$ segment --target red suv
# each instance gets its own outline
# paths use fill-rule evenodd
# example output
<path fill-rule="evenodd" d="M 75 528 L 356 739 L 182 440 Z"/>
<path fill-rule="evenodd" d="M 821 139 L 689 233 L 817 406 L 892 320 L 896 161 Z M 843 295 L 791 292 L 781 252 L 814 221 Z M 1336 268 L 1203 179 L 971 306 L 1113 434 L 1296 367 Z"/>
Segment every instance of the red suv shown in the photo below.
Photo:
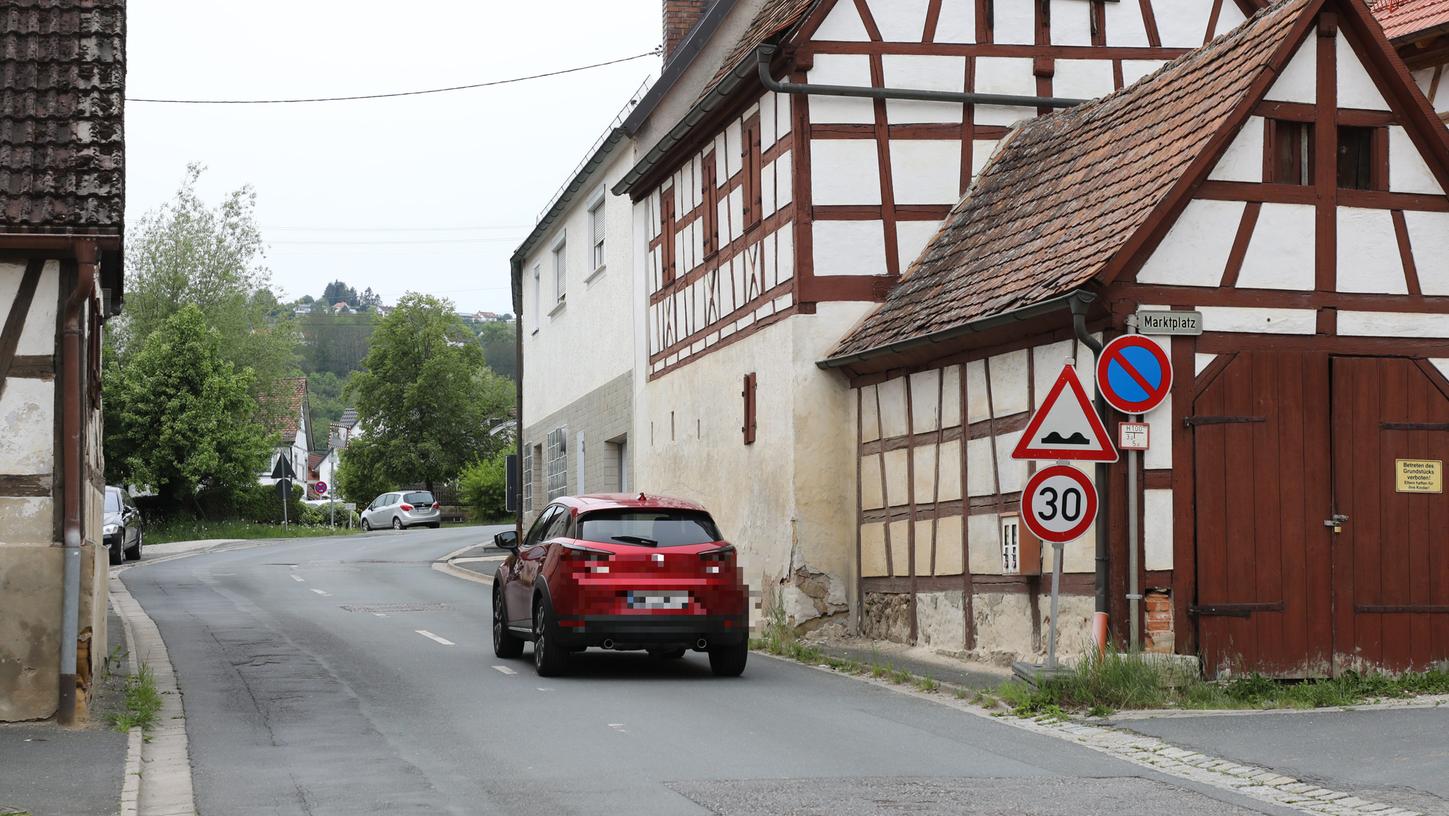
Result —
<path fill-rule="evenodd" d="M 736 563 L 735 549 L 723 540 L 711 516 L 696 503 L 641 494 L 636 496 L 606 495 L 560 498 L 541 512 L 521 545 L 514 530 L 497 534 L 494 543 L 511 553 L 498 569 L 493 584 L 493 636 L 496 656 L 508 658 L 520 656 L 524 641 L 533 641 L 535 666 L 540 676 L 553 676 L 565 671 L 570 653 L 593 647 L 616 650 L 646 650 L 658 658 L 681 658 L 688 649 L 707 652 L 713 672 L 720 676 L 739 676 L 745 667 L 748 650 L 748 593 Z"/>

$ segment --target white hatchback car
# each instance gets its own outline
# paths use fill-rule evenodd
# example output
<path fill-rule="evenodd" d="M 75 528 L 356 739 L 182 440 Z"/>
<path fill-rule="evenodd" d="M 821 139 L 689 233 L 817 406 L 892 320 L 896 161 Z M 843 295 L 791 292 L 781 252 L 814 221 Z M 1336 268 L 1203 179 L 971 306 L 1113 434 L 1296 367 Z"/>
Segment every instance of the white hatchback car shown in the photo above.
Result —
<path fill-rule="evenodd" d="M 429 491 L 399 491 L 381 494 L 361 512 L 361 525 L 364 531 L 389 527 L 399 530 L 417 526 L 441 527 L 440 505 Z"/>

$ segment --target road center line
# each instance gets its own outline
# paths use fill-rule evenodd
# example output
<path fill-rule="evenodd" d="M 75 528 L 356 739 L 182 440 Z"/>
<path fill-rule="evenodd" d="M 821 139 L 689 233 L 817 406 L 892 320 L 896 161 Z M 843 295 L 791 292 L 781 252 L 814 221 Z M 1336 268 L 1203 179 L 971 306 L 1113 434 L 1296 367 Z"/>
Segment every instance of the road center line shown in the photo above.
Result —
<path fill-rule="evenodd" d="M 321 596 L 326 597 L 330 597 L 330 593 L 320 589 L 312 588 L 311 591 Z"/>
<path fill-rule="evenodd" d="M 426 630 L 415 630 L 416 633 L 421 635 L 442 645 L 451 647 L 456 645 L 455 643 L 432 633 Z"/>
<path fill-rule="evenodd" d="M 509 667 L 500 665 L 496 665 L 491 668 L 505 675 L 516 675 L 517 673 L 515 670 Z"/>
<path fill-rule="evenodd" d="M 305 579 L 293 573 L 289 575 L 294 581 L 299 582 L 305 582 Z"/>
<path fill-rule="evenodd" d="M 375 617 L 384 618 L 388 616 L 385 613 L 375 612 L 373 613 L 372 613 Z"/>

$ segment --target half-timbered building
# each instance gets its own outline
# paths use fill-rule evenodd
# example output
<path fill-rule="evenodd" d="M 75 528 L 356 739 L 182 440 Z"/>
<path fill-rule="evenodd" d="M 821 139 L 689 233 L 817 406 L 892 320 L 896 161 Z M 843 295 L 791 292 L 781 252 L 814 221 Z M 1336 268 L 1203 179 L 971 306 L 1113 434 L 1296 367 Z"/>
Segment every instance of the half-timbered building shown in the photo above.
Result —
<path fill-rule="evenodd" d="M 1449 441 L 1449 135 L 1365 5 L 1355 0 L 1284 0 L 1222 37 L 1115 95 L 1015 127 L 889 298 L 846 335 L 822 363 L 850 380 L 852 417 L 839 431 L 855 441 L 857 553 L 865 618 L 899 637 L 1018 654 L 1035 651 L 1044 623 L 1043 550 L 1017 527 L 1020 490 L 1033 465 L 1008 457 L 1045 388 L 1068 359 L 1092 381 L 1092 343 L 1123 333 L 1139 309 L 1195 311 L 1203 315 L 1201 336 L 1157 337 L 1176 371 L 1169 403 L 1148 415 L 1152 435 L 1136 479 L 1141 544 L 1128 544 L 1126 462 L 1111 465 L 1097 487 L 1105 493 L 1106 594 L 1117 643 L 1128 638 L 1129 546 L 1137 546 L 1146 648 L 1202 656 L 1209 673 L 1233 666 L 1288 676 L 1324 675 L 1358 667 L 1422 668 L 1449 656 L 1449 504 L 1441 479 Z M 1066 548 L 1061 624 L 1069 649 L 1084 647 L 1094 606 L 1095 530 Z"/>
<path fill-rule="evenodd" d="M 1124 87 L 1242 22 L 1253 6 L 1233 0 L 1110 2 L 1091 0 L 769 0 L 734 5 L 720 32 L 739 32 L 698 82 L 682 82 L 665 103 L 642 110 L 630 124 L 639 160 L 613 189 L 635 201 L 636 318 L 641 336 L 633 403 L 637 487 L 698 498 L 714 511 L 739 547 L 746 576 L 785 605 L 788 617 L 799 623 L 846 612 L 856 591 L 854 457 L 848 434 L 855 403 L 837 378 L 815 366 L 840 337 L 893 287 L 1015 122 Z"/>
<path fill-rule="evenodd" d="M 84 716 L 93 676 L 106 658 L 107 561 L 102 543 L 103 471 L 99 380 L 102 324 L 122 302 L 124 30 L 124 0 L 22 0 L 8 4 L 0 16 L 0 241 L 0 555 L 0 721 L 41 719 L 57 715 L 67 721 Z"/>

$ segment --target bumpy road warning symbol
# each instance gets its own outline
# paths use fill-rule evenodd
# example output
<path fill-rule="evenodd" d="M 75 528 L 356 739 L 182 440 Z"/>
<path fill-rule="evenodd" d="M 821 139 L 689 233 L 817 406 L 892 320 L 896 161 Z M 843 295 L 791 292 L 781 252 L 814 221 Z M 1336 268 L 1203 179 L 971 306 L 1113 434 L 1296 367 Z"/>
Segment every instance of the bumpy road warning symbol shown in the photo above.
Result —
<path fill-rule="evenodd" d="M 1012 453 L 1012 458 L 1020 460 L 1061 460 L 1111 462 L 1117 460 L 1118 454 L 1101 419 L 1089 401 L 1073 366 L 1064 366 L 1058 378 L 1029 421 L 1021 439 Z"/>

